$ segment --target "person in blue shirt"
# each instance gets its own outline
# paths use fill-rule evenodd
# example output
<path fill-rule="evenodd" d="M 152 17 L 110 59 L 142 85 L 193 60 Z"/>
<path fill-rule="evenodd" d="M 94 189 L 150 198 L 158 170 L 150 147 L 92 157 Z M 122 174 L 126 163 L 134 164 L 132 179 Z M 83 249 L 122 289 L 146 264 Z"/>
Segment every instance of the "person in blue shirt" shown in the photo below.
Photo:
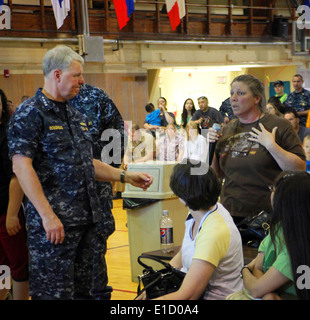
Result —
<path fill-rule="evenodd" d="M 156 135 L 155 132 L 157 131 L 156 130 L 165 128 L 168 124 L 172 124 L 172 123 L 176 124 L 175 117 L 175 116 L 172 112 L 168 112 L 167 109 L 167 100 L 163 97 L 159 97 L 158 102 L 157 100 L 158 105 L 158 109 L 160 110 L 159 114 L 160 120 L 160 124 L 158 125 L 152 125 L 145 120 L 143 125 L 146 130 L 150 130 L 152 134 L 155 138 Z M 164 132 L 159 132 L 159 134 L 160 134 Z M 154 104 L 149 103 L 152 105 Z"/>
<path fill-rule="evenodd" d="M 147 123 L 153 126 L 157 126 L 160 127 L 161 125 L 161 119 L 160 117 L 161 109 L 155 109 L 154 105 L 152 103 L 148 103 L 145 107 L 145 109 L 148 114 L 146 117 L 146 123 Z"/>
<path fill-rule="evenodd" d="M 93 140 L 93 146 L 94 158 L 109 164 L 115 167 L 119 167 L 122 161 L 127 141 L 127 134 L 122 116 L 114 103 L 104 90 L 88 84 L 83 84 L 80 88 L 79 94 L 70 101 L 75 108 L 87 117 L 90 134 Z M 110 182 L 106 182 L 96 181 L 96 187 L 102 210 L 102 219 L 98 224 L 98 231 L 96 245 L 94 267 L 94 283 L 91 291 L 96 300 L 106 300 L 111 298 L 112 287 L 107 285 L 108 281 L 107 268 L 105 256 L 107 249 L 107 239 L 115 230 L 115 221 L 112 213 L 113 203 L 113 197 L 112 186 Z"/>
<path fill-rule="evenodd" d="M 94 260 L 98 230 L 97 225 L 103 217 L 102 209 L 97 193 L 95 181 L 117 181 L 126 182 L 146 190 L 152 182 L 152 177 L 145 173 L 131 173 L 113 167 L 94 158 L 92 138 L 87 118 L 73 107 L 69 101 L 76 96 L 84 83 L 83 70 L 84 59 L 67 46 L 57 46 L 47 52 L 43 60 L 44 88 L 38 90 L 35 96 L 24 102 L 14 113 L 10 121 L 8 131 L 9 155 L 13 162 L 14 171 L 28 200 L 25 211 L 28 235 L 30 296 L 32 300 L 53 300 L 94 299 L 88 287 L 94 280 Z"/>
<path fill-rule="evenodd" d="M 300 126 L 306 126 L 307 117 L 310 109 L 310 91 L 307 90 L 303 88 L 303 84 L 304 82 L 303 77 L 299 74 L 295 74 L 293 77 L 292 82 L 294 87 L 294 91 L 290 93 L 284 103 L 285 106 L 294 108 L 297 112 L 298 116 L 300 120 Z"/>
<path fill-rule="evenodd" d="M 220 107 L 219 110 L 222 115 L 224 119 L 224 122 L 227 123 L 231 120 L 235 118 L 233 111 L 231 107 L 230 101 L 230 97 L 228 97 L 222 102 Z"/>

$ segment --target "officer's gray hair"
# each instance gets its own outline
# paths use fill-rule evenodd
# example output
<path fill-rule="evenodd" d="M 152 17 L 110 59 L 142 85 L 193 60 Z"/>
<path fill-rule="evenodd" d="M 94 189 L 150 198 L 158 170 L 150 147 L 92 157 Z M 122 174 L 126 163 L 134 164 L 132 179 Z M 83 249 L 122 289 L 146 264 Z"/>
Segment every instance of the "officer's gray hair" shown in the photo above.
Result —
<path fill-rule="evenodd" d="M 73 61 L 77 61 L 84 65 L 84 60 L 80 55 L 73 51 L 70 47 L 62 45 L 59 45 L 48 51 L 44 57 L 43 62 L 43 73 L 45 77 L 48 76 L 51 71 L 57 69 L 62 70 L 66 70 L 69 68 Z"/>

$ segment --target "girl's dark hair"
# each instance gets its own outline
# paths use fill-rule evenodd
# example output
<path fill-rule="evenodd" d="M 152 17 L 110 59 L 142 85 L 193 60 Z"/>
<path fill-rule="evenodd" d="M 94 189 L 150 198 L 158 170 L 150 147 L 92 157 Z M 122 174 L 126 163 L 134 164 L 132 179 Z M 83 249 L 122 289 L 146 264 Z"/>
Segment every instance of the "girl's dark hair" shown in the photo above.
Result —
<path fill-rule="evenodd" d="M 0 91 L 0 96 L 2 104 L 2 113 L 0 118 L 2 123 L 5 125 L 8 123 L 10 117 L 9 113 L 9 109 L 7 101 L 7 98 L 3 90 L 1 88 Z"/>
<path fill-rule="evenodd" d="M 285 110 L 285 107 L 277 97 L 273 96 L 268 99 L 268 103 L 271 103 L 283 114 Z"/>
<path fill-rule="evenodd" d="M 282 227 L 285 242 L 290 259 L 296 292 L 299 299 L 306 300 L 310 300 L 310 290 L 297 288 L 297 280 L 300 275 L 297 271 L 298 267 L 303 265 L 310 266 L 310 216 L 310 176 L 307 172 L 299 171 L 284 171 L 277 178 L 274 186 L 275 190 L 273 200 L 273 212 L 270 225 L 270 231 L 271 239 L 276 247 L 275 238 L 279 227 Z"/>
<path fill-rule="evenodd" d="M 167 105 L 167 101 L 166 98 L 161 96 L 161 97 L 158 98 L 158 100 L 161 99 L 163 99 Z"/>
<path fill-rule="evenodd" d="M 221 189 L 221 185 L 213 169 L 206 164 L 205 162 L 195 161 L 188 159 L 184 159 L 181 163 L 177 164 L 174 168 L 170 180 L 170 187 L 174 194 L 184 201 L 185 201 L 187 207 L 195 211 L 198 210 L 208 210 L 217 203 Z M 193 175 L 191 168 L 199 168 L 203 172 L 208 172 L 200 175 Z"/>
<path fill-rule="evenodd" d="M 194 102 L 191 98 L 187 98 L 189 99 L 186 99 L 183 105 L 183 110 L 181 115 L 182 121 L 182 126 L 185 128 L 187 124 L 187 111 L 185 107 L 187 101 L 190 100 L 191 100 L 193 104 L 193 108 L 191 110 L 191 115 L 193 115 L 196 110 Z"/>

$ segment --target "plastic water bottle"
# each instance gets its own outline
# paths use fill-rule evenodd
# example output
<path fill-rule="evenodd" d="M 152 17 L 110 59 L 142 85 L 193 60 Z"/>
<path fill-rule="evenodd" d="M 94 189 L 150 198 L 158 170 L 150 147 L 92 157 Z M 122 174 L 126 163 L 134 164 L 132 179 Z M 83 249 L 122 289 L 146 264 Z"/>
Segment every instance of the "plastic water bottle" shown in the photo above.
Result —
<path fill-rule="evenodd" d="M 171 218 L 169 216 L 169 211 L 167 210 L 163 210 L 162 215 L 160 222 L 160 237 L 161 249 L 163 253 L 170 253 L 174 251 L 173 232 L 173 222 Z"/>

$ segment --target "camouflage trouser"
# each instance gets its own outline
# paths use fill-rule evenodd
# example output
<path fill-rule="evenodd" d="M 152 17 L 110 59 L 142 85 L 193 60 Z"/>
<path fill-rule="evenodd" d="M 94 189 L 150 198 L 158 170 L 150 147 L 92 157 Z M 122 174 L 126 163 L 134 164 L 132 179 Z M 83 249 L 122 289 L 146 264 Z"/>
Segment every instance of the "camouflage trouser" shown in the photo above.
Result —
<path fill-rule="evenodd" d="M 112 287 L 107 285 L 108 283 L 107 266 L 105 257 L 107 249 L 107 240 L 110 235 L 114 232 L 115 228 L 115 224 L 111 209 L 107 203 L 103 204 L 104 210 L 104 221 L 98 223 L 98 226 L 96 238 L 94 262 L 94 285 L 91 291 L 92 294 L 96 300 L 106 300 L 111 298 Z"/>
<path fill-rule="evenodd" d="M 46 238 L 46 234 L 42 226 L 28 227 L 28 243 L 30 259 L 29 281 L 30 287 L 30 294 L 33 299 L 41 299 L 45 300 L 52 299 L 91 299 L 90 289 L 93 285 L 93 274 L 94 252 L 97 230 L 97 224 L 86 225 L 73 227 L 65 227 L 65 238 L 63 244 L 53 245 Z"/>
<path fill-rule="evenodd" d="M 96 236 L 95 252 L 94 259 L 94 283 L 92 289 L 91 287 L 91 292 L 95 300 L 109 300 L 111 297 L 112 287 L 108 286 L 107 287 L 108 281 L 107 268 L 105 256 L 107 249 L 107 237 L 104 233 L 100 232 L 102 224 L 98 224 L 98 232 Z"/>

